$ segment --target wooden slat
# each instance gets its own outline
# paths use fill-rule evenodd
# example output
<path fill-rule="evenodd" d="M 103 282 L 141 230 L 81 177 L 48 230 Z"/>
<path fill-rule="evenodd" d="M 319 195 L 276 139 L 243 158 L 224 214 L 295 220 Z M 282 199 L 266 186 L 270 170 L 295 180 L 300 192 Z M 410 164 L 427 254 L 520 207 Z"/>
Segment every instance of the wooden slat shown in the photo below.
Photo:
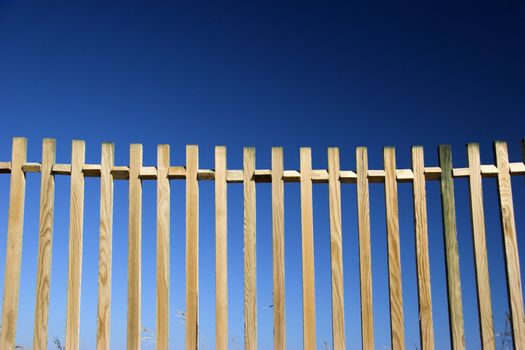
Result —
<path fill-rule="evenodd" d="M 111 171 L 114 180 L 128 180 L 129 178 L 129 167 L 125 166 L 114 166 Z"/>
<path fill-rule="evenodd" d="M 23 138 L 14 138 L 12 144 L 12 165 L 10 185 L 7 241 L 5 270 L 4 279 L 4 287 L 2 317 L 2 326 L 0 336 L 0 349 L 13 349 L 15 345 L 20 279 L 22 248 L 22 242 L 24 213 L 25 191 L 26 182 L 22 167 L 26 160 L 27 150 L 27 139 Z"/>
<path fill-rule="evenodd" d="M 0 162 L 0 173 L 11 173 L 11 162 Z"/>
<path fill-rule="evenodd" d="M 476 275 L 479 317 L 482 346 L 484 350 L 495 350 L 494 331 L 492 312 L 491 299 L 486 242 L 485 226 L 483 202 L 482 183 L 480 164 L 479 144 L 468 144 L 467 147 L 469 171 L 469 180 L 471 217 L 474 251 L 474 256 L 476 268 Z"/>
<path fill-rule="evenodd" d="M 198 147 L 194 145 L 191 145 L 186 147 L 186 349 L 197 349 L 198 345 L 198 302 L 199 298 L 198 275 L 199 271 L 198 264 L 199 230 L 199 193 L 197 176 L 199 164 Z"/>
<path fill-rule="evenodd" d="M 70 214 L 69 239 L 68 274 L 67 308 L 66 317 L 66 329 L 65 340 L 67 349 L 77 349 L 79 346 L 80 312 L 81 277 L 82 267 L 82 251 L 83 229 L 84 195 L 84 176 L 82 172 L 82 168 L 85 161 L 85 142 L 78 140 L 74 140 L 72 147 L 71 173 Z"/>
<path fill-rule="evenodd" d="M 157 253 L 156 264 L 156 348 L 160 350 L 167 350 L 169 345 L 169 318 L 170 304 L 169 300 L 170 282 L 170 182 L 168 175 L 170 164 L 170 148 L 168 144 L 158 145 L 157 152 L 157 168 L 158 172 L 157 181 L 157 236 L 156 249 Z"/>
<path fill-rule="evenodd" d="M 139 175 L 140 179 L 145 180 L 156 180 L 157 178 L 157 168 L 152 166 L 142 166 L 141 170 Z"/>
<path fill-rule="evenodd" d="M 97 325 L 97 350 L 108 350 L 110 347 L 110 315 L 111 295 L 112 273 L 112 245 L 113 223 L 113 178 L 111 172 L 114 162 L 114 145 L 111 143 L 103 143 L 101 152 L 100 181 L 100 230 L 99 249 L 98 292 Z"/>
<path fill-rule="evenodd" d="M 442 170 L 441 179 L 441 190 L 442 214 L 444 234 L 446 267 L 448 299 L 448 304 L 450 324 L 451 343 L 454 349 L 465 349 L 464 325 L 461 295 L 461 290 L 458 247 L 457 236 L 455 207 L 454 192 L 452 173 L 452 158 L 450 145 L 439 145 L 439 162 Z"/>
<path fill-rule="evenodd" d="M 328 175 L 330 222 L 330 248 L 331 264 L 332 320 L 333 345 L 334 349 L 346 349 L 344 306 L 343 260 L 342 237 L 341 200 L 340 183 L 340 160 L 338 148 L 328 148 Z"/>
<path fill-rule="evenodd" d="M 254 178 L 255 166 L 255 148 L 251 147 L 245 147 L 243 153 L 244 201 L 244 320 L 245 342 L 245 349 L 257 349 L 257 322 L 256 281 L 256 187 Z"/>
<path fill-rule="evenodd" d="M 71 175 L 71 164 L 54 164 L 53 169 L 53 173 L 56 175 Z"/>
<path fill-rule="evenodd" d="M 112 172 L 114 180 L 125 180 L 129 179 L 129 166 L 114 166 Z M 325 169 L 312 169 L 312 183 L 328 183 L 328 171 Z M 271 169 L 256 169 L 254 176 L 255 182 L 271 183 Z M 157 168 L 153 166 L 144 166 L 141 171 L 140 176 L 141 180 L 157 180 Z M 186 170 L 184 166 L 171 166 L 168 175 L 169 179 L 185 179 L 186 175 Z M 100 164 L 84 164 L 83 171 L 85 177 L 100 177 Z M 487 165 L 481 165 L 481 173 L 483 178 L 496 178 L 498 173 L 496 165 L 489 164 Z M 234 183 L 243 183 L 243 170 L 227 170 L 227 182 Z M 398 182 L 413 182 L 413 174 L 411 169 L 396 169 Z M 354 171 L 348 170 L 340 170 L 340 179 L 341 183 L 356 183 L 357 175 Z M 369 182 L 376 183 L 380 183 L 384 182 L 385 176 L 384 170 L 369 170 L 368 176 Z M 427 167 L 425 170 L 426 180 L 439 180 L 441 175 L 441 167 Z M 283 178 L 284 182 L 300 182 L 300 172 L 296 170 L 284 170 Z M 514 162 L 509 164 L 511 175 L 525 175 L 525 163 L 521 162 Z M 214 169 L 199 169 L 197 176 L 198 180 L 214 180 L 216 175 Z M 70 175 L 71 169 L 70 164 L 55 164 L 53 170 L 53 174 L 58 175 Z M 41 163 L 27 162 L 22 166 L 23 172 L 41 172 Z M 452 177 L 456 178 L 469 176 L 469 168 L 454 168 Z M 0 173 L 11 173 L 11 162 L 0 162 Z"/>
<path fill-rule="evenodd" d="M 134 350 L 140 349 L 141 339 L 141 246 L 142 224 L 142 186 L 140 178 L 140 171 L 142 167 L 143 155 L 142 145 L 133 143 L 130 148 L 129 187 L 129 195 L 128 242 L 128 307 L 127 330 L 127 349 Z"/>
<path fill-rule="evenodd" d="M 361 312 L 362 334 L 363 349 L 374 349 L 373 313 L 372 294 L 371 246 L 370 237 L 370 217 L 369 200 L 368 167 L 368 162 L 367 149 L 364 147 L 357 147 L 356 152 L 357 192 L 358 210 L 359 259 L 360 263 Z"/>
<path fill-rule="evenodd" d="M 311 149 L 302 147 L 300 150 L 300 163 L 301 181 L 300 185 L 301 197 L 301 218 L 302 240 L 302 278 L 303 300 L 303 343 L 305 349 L 315 349 L 316 345 L 316 330 L 315 307 L 314 251 L 313 228 L 313 219 L 312 170 Z"/>
<path fill-rule="evenodd" d="M 391 329 L 391 342 L 393 350 L 400 350 L 405 348 L 403 305 L 400 248 L 399 218 L 398 207 L 398 199 L 396 175 L 396 164 L 395 149 L 387 146 L 384 150 L 385 182 L 385 199 L 387 230 L 388 260 L 389 282 L 390 315 Z"/>
<path fill-rule="evenodd" d="M 228 289 L 227 270 L 228 266 L 227 261 L 227 184 L 226 176 L 227 172 L 226 151 L 226 147 L 215 147 L 215 199 L 216 221 L 216 349 L 223 350 L 228 349 Z"/>
<path fill-rule="evenodd" d="M 100 177 L 101 175 L 101 164 L 84 164 L 83 169 L 83 173 L 85 177 Z"/>
<path fill-rule="evenodd" d="M 496 142 L 494 147 L 498 171 L 498 189 L 501 215 L 500 215 L 504 239 L 506 262 L 507 284 L 508 288 L 513 334 L 514 347 L 518 349 L 522 348 L 525 343 L 525 320 L 519 257 L 512 194 L 512 189 L 509 170 L 509 166 L 507 146 L 505 142 Z"/>
<path fill-rule="evenodd" d="M 428 239 L 427 207 L 426 202 L 426 187 L 425 183 L 427 174 L 424 164 L 424 152 L 421 146 L 412 147 L 412 170 L 414 174 L 413 190 L 416 254 L 418 282 L 420 337 L 421 345 L 422 350 L 434 350 L 434 332 L 432 312 L 432 304 L 430 274 Z"/>
<path fill-rule="evenodd" d="M 274 342 L 274 349 L 282 350 L 286 348 L 285 315 L 285 274 L 284 261 L 285 257 L 284 248 L 284 191 L 283 172 L 284 166 L 283 149 L 279 147 L 273 147 L 272 153 L 272 221 L 273 281 Z"/>
<path fill-rule="evenodd" d="M 56 158 L 56 141 L 53 139 L 44 139 L 42 149 L 40 204 L 39 227 L 37 269 L 36 296 L 34 326 L 33 349 L 47 350 L 48 341 L 49 301 L 50 293 L 50 283 L 52 242 L 54 211 L 54 201 L 55 183 L 52 168 Z"/>
<path fill-rule="evenodd" d="M 39 163 L 31 163 L 27 162 L 23 164 L 22 169 L 25 172 L 41 172 L 41 166 L 43 166 Z"/>

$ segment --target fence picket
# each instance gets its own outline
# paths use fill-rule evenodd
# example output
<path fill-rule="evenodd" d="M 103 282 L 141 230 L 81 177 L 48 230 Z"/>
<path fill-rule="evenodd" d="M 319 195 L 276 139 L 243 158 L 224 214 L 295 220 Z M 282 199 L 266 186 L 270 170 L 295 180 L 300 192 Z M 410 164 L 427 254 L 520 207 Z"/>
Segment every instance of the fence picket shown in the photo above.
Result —
<path fill-rule="evenodd" d="M 275 146 L 272 150 L 272 233 L 273 261 L 273 289 L 274 311 L 274 349 L 281 350 L 286 349 L 285 322 L 285 274 L 284 261 L 285 257 L 284 248 L 284 189 L 283 174 L 284 168 L 283 149 Z"/>
<path fill-rule="evenodd" d="M 102 143 L 101 160 L 100 199 L 100 229 L 99 252 L 98 290 L 97 327 L 97 350 L 108 350 L 110 347 L 110 320 L 111 298 L 112 268 L 112 246 L 113 224 L 113 178 L 111 171 L 114 164 L 114 145 L 111 143 Z"/>
<path fill-rule="evenodd" d="M 358 147 L 356 151 L 357 194 L 358 202 L 358 223 L 360 274 L 361 304 L 362 341 L 364 349 L 374 349 L 372 290 L 371 249 L 370 234 L 369 184 L 368 181 L 368 162 L 367 149 L 364 147 Z"/>
<path fill-rule="evenodd" d="M 334 349 L 346 349 L 345 327 L 344 306 L 343 262 L 342 231 L 341 204 L 340 181 L 340 161 L 338 148 L 328 148 L 328 173 L 330 221 L 330 241 L 332 297 L 332 323 L 333 343 Z"/>
<path fill-rule="evenodd" d="M 170 182 L 168 176 L 170 161 L 170 149 L 169 145 L 164 144 L 157 147 L 157 234 L 156 249 L 157 253 L 156 266 L 156 314 L 157 318 L 156 323 L 156 348 L 159 350 L 167 350 L 169 345 L 169 309 L 170 271 Z"/>
<path fill-rule="evenodd" d="M 227 239 L 227 188 L 226 175 L 227 171 L 226 152 L 226 147 L 215 147 L 215 199 L 216 221 L 216 349 L 223 350 L 228 349 L 228 288 Z"/>
<path fill-rule="evenodd" d="M 2 317 L 2 326 L 0 336 L 0 349 L 11 349 L 15 347 L 16 328 L 18 312 L 18 305 L 20 282 L 20 278 L 22 251 L 22 242 L 24 213 L 25 191 L 26 184 L 25 177 L 22 167 L 26 161 L 27 151 L 27 138 L 13 138 L 12 145 L 11 175 L 10 184 L 8 223 L 6 261 L 4 279 L 4 287 Z"/>
<path fill-rule="evenodd" d="M 40 200 L 40 211 L 39 224 L 38 245 L 36 298 L 34 326 L 33 348 L 36 349 L 46 350 L 48 343 L 48 330 L 49 308 L 51 262 L 54 208 L 54 201 L 55 183 L 52 169 L 56 159 L 56 141 L 53 139 L 44 139 L 42 149 L 41 181 Z"/>
<path fill-rule="evenodd" d="M 461 295 L 461 291 L 458 248 L 456 222 L 454 192 L 452 173 L 452 161 L 451 149 L 450 145 L 439 145 L 439 161 L 441 169 L 441 188 L 442 212 L 445 246 L 446 272 L 447 278 L 448 304 L 450 323 L 451 342 L 453 349 L 465 349 L 463 314 Z"/>
<path fill-rule="evenodd" d="M 507 284 L 508 288 L 512 328 L 514 345 L 516 349 L 520 349 L 525 343 L 525 320 L 522 289 L 518 248 L 514 215 L 514 211 L 512 193 L 507 146 L 505 142 L 496 142 L 494 147 L 498 172 L 498 187 L 500 207 L 500 215 L 503 232 L 506 261 Z"/>
<path fill-rule="evenodd" d="M 252 147 L 245 147 L 243 153 L 244 205 L 244 311 L 245 349 L 257 349 L 257 323 L 256 282 L 256 187 L 254 178 L 255 166 L 255 149 Z"/>
<path fill-rule="evenodd" d="M 385 199 L 387 230 L 388 261 L 389 281 L 390 318 L 391 326 L 391 341 L 393 350 L 400 350 L 405 348 L 402 288 L 400 244 L 398 202 L 395 149 L 387 146 L 384 150 L 385 180 Z"/>
<path fill-rule="evenodd" d="M 129 184 L 129 198 L 128 259 L 128 303 L 127 348 L 131 350 L 139 350 L 141 346 L 141 266 L 142 218 L 142 186 L 140 176 L 140 172 L 142 167 L 143 157 L 142 145 L 138 144 L 131 144 L 130 149 Z"/>
<path fill-rule="evenodd" d="M 78 349 L 79 343 L 80 319 L 81 271 L 82 273 L 82 251 L 83 229 L 84 193 L 84 176 L 82 170 L 85 160 L 85 141 L 75 140 L 72 146 L 71 175 L 70 212 L 69 241 L 68 272 L 67 306 L 66 319 L 66 329 L 65 340 L 67 349 Z"/>
<path fill-rule="evenodd" d="M 482 183 L 480 164 L 480 160 L 479 145 L 471 143 L 467 145 L 469 172 L 469 182 L 472 230 L 474 247 L 474 254 L 476 269 L 476 276 L 480 329 L 482 341 L 482 346 L 484 350 L 495 350 L 494 329 L 492 315 L 491 297 L 489 277 L 484 216 L 483 202 Z"/>
<path fill-rule="evenodd" d="M 416 262 L 418 279 L 419 311 L 420 335 L 421 346 L 422 350 L 434 350 L 434 332 L 432 312 L 432 304 L 429 257 L 427 212 L 424 155 L 423 146 L 412 147 L 412 170 L 414 175 L 413 184 L 414 220 L 416 248 Z"/>
<path fill-rule="evenodd" d="M 303 341 L 305 349 L 315 349 L 316 345 L 316 330 L 315 307 L 314 253 L 313 236 L 312 173 L 311 148 L 302 147 L 300 150 L 300 168 L 301 178 L 300 183 L 301 199 L 302 263 L 303 306 Z"/>
<path fill-rule="evenodd" d="M 197 175 L 199 164 L 198 146 L 191 145 L 186 147 L 186 349 L 197 349 L 199 338 L 198 320 L 199 290 L 198 280 L 199 268 L 198 260 L 199 238 L 199 193 Z"/>

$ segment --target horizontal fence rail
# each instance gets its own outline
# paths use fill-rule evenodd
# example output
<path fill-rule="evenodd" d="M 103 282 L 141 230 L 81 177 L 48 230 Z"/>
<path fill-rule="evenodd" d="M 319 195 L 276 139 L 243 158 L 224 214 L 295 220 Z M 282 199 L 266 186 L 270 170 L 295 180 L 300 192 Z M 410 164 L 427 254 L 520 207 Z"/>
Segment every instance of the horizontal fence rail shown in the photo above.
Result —
<path fill-rule="evenodd" d="M 215 181 L 215 287 L 216 349 L 228 349 L 228 275 L 227 184 L 242 183 L 244 199 L 243 269 L 244 273 L 244 348 L 256 349 L 258 344 L 257 311 L 257 282 L 256 183 L 271 183 L 273 302 L 274 349 L 286 348 L 284 183 L 300 182 L 302 309 L 303 344 L 305 349 L 316 349 L 316 296 L 314 278 L 314 235 L 312 185 L 320 183 L 328 183 L 332 324 L 332 347 L 345 350 L 348 336 L 345 332 L 343 246 L 345 235 L 342 227 L 341 184 L 356 184 L 361 333 L 363 349 L 374 349 L 374 333 L 369 183 L 384 183 L 385 193 L 389 303 L 391 349 L 406 349 L 405 334 L 397 183 L 412 183 L 420 343 L 420 349 L 435 349 L 435 343 L 430 270 L 426 183 L 435 180 L 440 183 L 446 281 L 451 346 L 455 349 L 465 349 L 465 332 L 460 275 L 454 179 L 468 178 L 476 291 L 481 342 L 483 349 L 496 349 L 485 225 L 482 178 L 496 178 L 498 191 L 513 346 L 517 349 L 525 349 L 525 316 L 511 178 L 516 175 L 525 175 L 525 139 L 522 143 L 523 161 L 510 162 L 506 142 L 494 142 L 495 164 L 481 164 L 478 144 L 468 144 L 466 149 L 468 168 L 453 168 L 451 146 L 441 145 L 438 149 L 439 166 L 425 167 L 423 147 L 411 147 L 411 169 L 396 169 L 396 150 L 392 146 L 384 149 L 384 169 L 369 170 L 367 147 L 357 147 L 355 170 L 343 169 L 338 148 L 329 148 L 327 169 L 313 169 L 311 148 L 300 148 L 300 170 L 284 170 L 283 148 L 273 147 L 271 154 L 271 169 L 256 169 L 255 147 L 244 147 L 243 168 L 238 170 L 227 169 L 226 147 L 215 147 L 215 169 L 199 169 L 199 147 L 192 145 L 186 147 L 186 163 L 183 167 L 170 165 L 170 145 L 158 145 L 156 166 L 144 166 L 142 144 L 131 144 L 129 152 L 129 165 L 115 165 L 114 144 L 104 143 L 101 149 L 101 164 L 86 164 L 85 159 L 86 147 L 83 141 L 73 140 L 70 164 L 56 164 L 56 142 L 52 139 L 43 139 L 41 163 L 27 162 L 27 139 L 13 138 L 11 160 L 0 164 L 0 173 L 10 174 L 9 204 L 0 342 L 0 349 L 15 349 L 19 301 L 26 180 L 25 173 L 41 173 L 40 200 L 33 349 L 47 349 L 56 175 L 71 176 L 65 345 L 68 350 L 79 348 L 84 206 L 85 177 L 100 177 L 100 216 L 96 348 L 100 350 L 110 348 L 113 224 L 113 186 L 115 180 L 127 180 L 129 185 L 127 336 L 127 349 L 141 349 L 142 181 L 156 180 L 156 349 L 169 348 L 170 248 L 170 180 L 184 180 L 186 188 L 185 291 L 185 349 L 197 349 L 199 341 L 199 181 Z"/>

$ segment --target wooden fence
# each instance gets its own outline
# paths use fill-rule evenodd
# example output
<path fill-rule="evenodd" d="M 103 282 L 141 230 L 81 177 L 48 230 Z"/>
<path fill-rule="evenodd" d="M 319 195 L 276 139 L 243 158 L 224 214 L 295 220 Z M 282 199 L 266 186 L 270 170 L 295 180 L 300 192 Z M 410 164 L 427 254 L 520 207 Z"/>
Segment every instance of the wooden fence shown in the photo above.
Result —
<path fill-rule="evenodd" d="M 484 349 L 495 349 L 485 230 L 482 185 L 482 177 L 497 177 L 513 340 L 515 349 L 525 348 L 525 320 L 511 184 L 511 175 L 525 174 L 525 162 L 509 162 L 506 142 L 494 143 L 496 164 L 481 165 L 478 144 L 467 144 L 468 168 L 452 168 L 451 146 L 439 146 L 439 167 L 425 167 L 422 147 L 412 147 L 412 169 L 396 169 L 395 148 L 384 148 L 384 170 L 369 170 L 366 147 L 356 149 L 356 171 L 341 170 L 338 148 L 328 148 L 328 169 L 312 170 L 311 149 L 300 149 L 300 171 L 284 170 L 283 149 L 272 148 L 272 168 L 268 170 L 255 169 L 255 148 L 244 148 L 242 170 L 227 170 L 225 146 L 215 148 L 215 170 L 199 169 L 198 146 L 186 146 L 186 166 L 171 166 L 169 145 L 158 145 L 157 166 L 143 166 L 142 145 L 131 144 L 129 166 L 114 165 L 114 144 L 103 143 L 100 164 L 85 164 L 85 142 L 73 140 L 71 164 L 55 164 L 56 142 L 52 139 L 43 139 L 42 163 L 27 163 L 27 139 L 14 137 L 11 162 L 0 162 L 0 173 L 11 173 L 6 257 L 0 349 L 13 349 L 15 345 L 22 250 L 25 189 L 25 172 L 41 172 L 41 182 L 36 303 L 33 349 L 47 349 L 52 235 L 54 208 L 55 175 L 69 175 L 71 179 L 67 306 L 65 344 L 67 350 L 79 348 L 81 259 L 82 255 L 84 196 L 84 177 L 100 177 L 100 229 L 98 289 L 97 349 L 109 349 L 112 260 L 113 180 L 129 181 L 128 294 L 127 349 L 139 349 L 141 338 L 141 266 L 142 180 L 157 180 L 156 341 L 158 349 L 168 349 L 170 270 L 170 180 L 186 180 L 186 349 L 195 349 L 198 345 L 199 180 L 215 180 L 216 238 L 216 349 L 226 349 L 228 345 L 227 234 L 227 183 L 244 183 L 244 348 L 257 348 L 256 269 L 256 182 L 272 182 L 272 224 L 274 323 L 274 348 L 285 349 L 285 296 L 284 265 L 285 243 L 284 220 L 284 182 L 300 182 L 302 261 L 303 348 L 314 349 L 316 345 L 312 184 L 329 183 L 329 209 L 333 348 L 346 348 L 343 279 L 343 262 L 340 184 L 357 184 L 358 227 L 362 341 L 364 349 L 374 349 L 369 201 L 369 182 L 385 183 L 391 339 L 392 349 L 405 349 L 400 249 L 397 182 L 411 182 L 413 186 L 418 295 L 421 349 L 434 349 L 434 334 L 427 225 L 426 181 L 440 180 L 451 342 L 454 349 L 465 349 L 454 195 L 454 177 L 469 177 L 476 279 L 481 341 Z M 522 144 L 525 159 L 525 140 Z"/>

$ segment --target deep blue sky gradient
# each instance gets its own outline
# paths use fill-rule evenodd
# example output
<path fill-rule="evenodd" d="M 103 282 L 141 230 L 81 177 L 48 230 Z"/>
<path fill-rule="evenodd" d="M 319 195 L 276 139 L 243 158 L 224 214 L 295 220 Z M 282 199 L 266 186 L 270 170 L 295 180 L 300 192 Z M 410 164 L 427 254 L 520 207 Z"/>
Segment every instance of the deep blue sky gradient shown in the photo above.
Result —
<path fill-rule="evenodd" d="M 227 145 L 229 168 L 242 168 L 242 146 L 257 146 L 257 168 L 270 168 L 270 146 L 284 146 L 286 169 L 299 169 L 299 146 L 312 146 L 314 168 L 326 168 L 326 146 L 341 147 L 341 169 L 355 169 L 355 146 L 369 146 L 370 169 L 382 169 L 382 146 L 396 145 L 399 168 L 410 168 L 410 145 L 423 144 L 428 165 L 437 165 L 437 144 L 452 143 L 455 166 L 466 166 L 465 142 L 481 142 L 483 164 L 493 163 L 491 141 L 508 139 L 512 161 L 521 160 L 520 143 L 525 127 L 525 5 L 518 1 L 480 2 L 329 2 L 178 2 L 28 1 L 0 0 L 0 161 L 9 161 L 12 136 L 29 137 L 29 161 L 40 161 L 41 138 L 54 137 L 58 141 L 57 162 L 69 163 L 72 138 L 87 140 L 87 163 L 99 163 L 101 141 L 115 142 L 117 165 L 128 164 L 130 142 L 144 144 L 144 165 L 155 165 L 157 143 L 171 143 L 173 165 L 184 165 L 185 144 L 199 144 L 201 168 L 213 168 L 213 146 Z M 94 349 L 96 329 L 99 179 L 88 178 L 86 188 L 81 324 L 82 349 Z M 302 347 L 299 184 L 286 184 L 286 292 L 287 340 L 290 350 Z M 371 184 L 371 200 L 375 337 L 378 350 L 390 347 L 384 196 L 383 185 Z M 201 349 L 214 349 L 214 217 L 213 182 L 201 182 L 200 320 Z M 355 185 L 342 186 L 345 299 L 348 349 L 361 348 Z M 39 174 L 28 174 L 18 342 L 30 348 L 32 340 L 38 216 Z M 331 344 L 328 196 L 326 185 L 314 185 L 314 208 L 318 347 Z M 127 282 L 127 181 L 115 182 L 114 267 L 111 347 L 125 349 Z M 67 244 L 70 178 L 58 176 L 52 272 L 50 335 L 62 338 L 65 330 L 65 297 L 67 282 Z M 260 184 L 257 189 L 259 348 L 264 349 L 272 346 L 271 239 L 270 185 Z M 436 344 L 439 349 L 449 348 L 439 182 L 428 183 L 429 233 Z M 229 194 L 230 348 L 243 348 L 242 274 L 242 185 L 230 185 Z M 468 349 L 479 346 L 467 180 L 455 181 L 461 274 Z M 399 184 L 400 218 L 407 349 L 419 343 L 411 184 Z M 172 249 L 171 348 L 182 348 L 185 327 L 179 316 L 184 309 L 184 181 L 172 181 Z M 498 332 L 504 331 L 507 301 L 495 179 L 484 181 L 488 244 L 495 325 Z M 143 325 L 155 328 L 155 181 L 144 181 L 143 273 Z M 0 281 L 3 291 L 9 176 L 0 176 Z M 513 180 L 520 251 L 525 250 L 525 189 L 522 177 Z M 154 342 L 145 338 L 144 349 L 154 348 Z"/>

